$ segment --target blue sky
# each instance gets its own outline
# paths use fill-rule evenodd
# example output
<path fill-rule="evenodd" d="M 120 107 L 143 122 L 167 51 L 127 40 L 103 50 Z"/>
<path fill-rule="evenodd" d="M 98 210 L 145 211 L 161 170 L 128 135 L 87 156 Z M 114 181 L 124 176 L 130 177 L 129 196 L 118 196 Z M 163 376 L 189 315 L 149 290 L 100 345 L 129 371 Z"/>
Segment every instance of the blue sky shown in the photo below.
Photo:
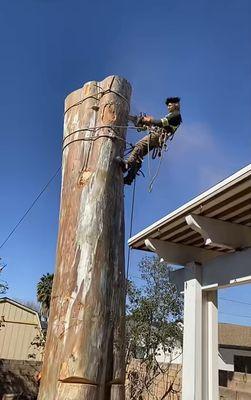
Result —
<path fill-rule="evenodd" d="M 133 232 L 137 232 L 176 208 L 235 171 L 250 163 L 251 139 L 250 133 L 251 115 L 251 4 L 249 0 L 197 0 L 172 2 L 168 0 L 119 2 L 114 0 L 89 2 L 81 0 L 2 0 L 0 7 L 0 40 L 1 56 L 0 69 L 1 105 L 0 109 L 1 125 L 0 169 L 1 181 L 0 211 L 1 215 L 0 241 L 4 240 L 11 229 L 45 184 L 61 164 L 61 147 L 63 116 L 63 106 L 66 95 L 90 80 L 102 80 L 109 75 L 122 75 L 130 81 L 133 87 L 132 112 L 144 111 L 160 118 L 165 112 L 164 100 L 166 96 L 179 95 L 182 99 L 183 125 L 165 157 L 159 176 L 152 193 L 148 193 L 148 177 L 138 179 Z M 7 296 L 27 300 L 35 299 L 35 286 L 42 274 L 53 271 L 57 233 L 60 181 L 60 176 L 51 185 L 20 227 L 2 249 L 0 255 L 8 265 L 1 276 L 8 281 L 10 288 Z M 220 319 L 224 321 L 251 324 L 251 306 L 220 300 Z M 243 286 L 229 290 L 224 290 L 221 297 L 250 303 L 250 286 Z M 131 252 L 131 274 L 137 276 L 137 261 L 142 254 Z M 132 188 L 126 188 L 126 222 L 128 222 Z M 129 132 L 128 141 L 135 141 L 140 135 Z M 156 161 L 152 166 L 153 172 L 157 168 Z M 248 316 L 243 318 L 225 313 Z"/>

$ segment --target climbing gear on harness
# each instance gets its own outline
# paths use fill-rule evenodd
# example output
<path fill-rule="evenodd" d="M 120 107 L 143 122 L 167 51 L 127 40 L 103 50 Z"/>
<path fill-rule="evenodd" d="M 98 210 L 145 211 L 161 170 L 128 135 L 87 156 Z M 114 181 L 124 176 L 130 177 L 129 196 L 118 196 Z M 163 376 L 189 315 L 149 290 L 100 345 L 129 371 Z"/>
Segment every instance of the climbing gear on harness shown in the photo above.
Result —
<path fill-rule="evenodd" d="M 174 134 L 171 128 L 166 129 L 156 126 L 147 127 L 149 134 L 135 145 L 134 149 L 132 150 L 128 159 L 124 159 L 117 155 L 116 160 L 122 169 L 123 173 L 127 172 L 127 174 L 124 178 L 124 183 L 130 186 L 138 173 L 142 165 L 144 155 L 151 153 L 149 152 L 153 149 L 152 158 L 155 159 L 158 155 L 162 160 L 163 156 L 163 152 L 167 150 L 167 146 L 166 142 L 168 139 L 171 140 Z M 148 156 L 148 168 L 150 172 L 149 160 Z M 149 175 L 151 178 L 151 174 L 149 171 Z"/>
<path fill-rule="evenodd" d="M 154 126 L 149 128 L 149 135 L 154 134 L 159 136 L 157 145 L 155 146 L 154 146 L 152 154 L 152 159 L 154 159 L 158 156 L 159 157 L 161 157 L 162 151 L 167 151 L 167 143 L 166 143 L 169 139 L 171 142 L 172 138 L 173 140 L 174 132 L 170 131 L 169 133 L 166 129 L 160 127 Z"/>

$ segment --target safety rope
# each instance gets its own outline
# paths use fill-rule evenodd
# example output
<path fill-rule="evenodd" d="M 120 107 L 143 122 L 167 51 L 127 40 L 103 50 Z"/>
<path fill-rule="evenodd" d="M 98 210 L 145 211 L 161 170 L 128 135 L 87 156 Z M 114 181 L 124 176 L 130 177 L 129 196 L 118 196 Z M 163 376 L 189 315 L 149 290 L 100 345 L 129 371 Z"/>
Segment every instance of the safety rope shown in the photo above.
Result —
<path fill-rule="evenodd" d="M 101 91 L 99 92 L 93 93 L 83 98 L 70 106 L 65 110 L 64 115 L 70 110 L 73 108 L 82 104 L 87 100 L 91 98 L 92 98 L 97 101 L 101 101 L 99 100 L 105 95 L 109 93 L 113 93 L 124 100 L 129 106 L 130 104 L 127 98 L 122 95 L 122 94 L 112 89 L 112 86 L 115 79 L 115 76 L 113 76 L 113 78 L 108 89 L 104 90 L 105 89 L 98 85 L 95 85 L 96 87 L 101 89 Z M 99 98 L 94 96 L 100 96 Z"/>
<path fill-rule="evenodd" d="M 148 166 L 148 175 L 150 181 L 151 176 L 151 172 L 150 157 L 150 136 L 151 132 L 149 130 L 148 135 L 148 152 L 147 156 Z M 149 192 L 149 188 L 148 186 L 148 190 Z"/>
<path fill-rule="evenodd" d="M 126 155 L 135 147 L 133 144 L 127 141 L 119 135 L 116 129 L 138 129 L 138 127 L 131 126 L 125 125 L 101 125 L 96 127 L 86 127 L 73 131 L 66 136 L 63 140 L 63 146 L 62 151 L 71 144 L 75 142 L 84 141 L 94 142 L 100 138 L 105 137 L 111 139 L 116 139 L 124 142 L 130 148 L 126 150 Z M 150 154 L 150 136 L 152 131 L 149 129 L 148 136 L 148 174 L 150 182 L 148 186 L 149 193 L 152 193 L 153 185 L 159 174 L 164 155 L 165 147 L 167 147 L 166 142 L 168 140 L 172 141 L 174 134 L 170 135 L 166 133 L 161 145 L 153 149 L 152 157 Z M 109 129 L 113 131 L 113 133 L 108 132 L 107 134 L 94 135 L 89 135 L 85 137 L 72 140 L 64 145 L 65 141 L 71 136 L 77 133 L 86 132 L 90 132 L 94 133 L 102 129 Z M 153 177 L 151 169 L 150 158 L 155 159 L 160 151 L 160 158 L 158 166 L 156 172 Z"/>
<path fill-rule="evenodd" d="M 153 185 L 159 174 L 163 158 L 164 152 L 167 148 L 166 141 L 170 138 L 171 141 L 173 136 L 172 134 L 169 138 L 168 133 L 164 133 L 164 137 L 161 141 L 160 145 L 157 147 L 153 148 L 152 157 L 150 155 L 150 139 L 151 131 L 149 131 L 148 138 L 148 174 L 150 182 L 149 181 L 148 189 L 149 193 L 151 193 L 153 188 Z M 160 151 L 160 158 L 156 172 L 152 178 L 152 175 L 151 166 L 150 162 L 150 158 L 155 159 L 159 153 Z"/>
<path fill-rule="evenodd" d="M 75 142 L 84 141 L 89 141 L 89 147 L 87 151 L 87 155 L 85 161 L 85 165 L 87 165 L 91 152 L 92 152 L 93 142 L 103 137 L 106 137 L 112 139 L 116 139 L 124 141 L 127 145 L 131 146 L 131 143 L 128 143 L 126 140 L 119 136 L 118 132 L 116 132 L 115 128 L 120 128 L 127 129 L 129 126 L 118 126 L 105 125 L 97 127 L 85 127 L 81 129 L 76 130 L 67 135 L 63 140 L 63 147 L 62 151 L 71 144 Z M 120 93 L 112 89 L 113 84 L 116 76 L 113 76 L 108 89 L 105 90 L 101 85 L 95 84 L 95 87 L 102 90 L 99 92 L 93 93 L 83 98 L 79 101 L 75 103 L 70 106 L 65 110 L 64 115 L 70 110 L 74 107 L 78 106 L 82 104 L 87 100 L 91 98 L 99 102 L 101 98 L 105 95 L 109 93 L 113 93 L 124 100 L 130 108 L 130 104 L 127 98 Z M 114 134 L 110 134 L 91 135 L 81 138 L 74 139 L 69 142 L 64 144 L 67 138 L 77 133 L 84 132 L 90 132 L 94 133 L 103 128 L 107 128 L 113 130 Z M 97 105 L 97 110 L 99 109 Z"/>
<path fill-rule="evenodd" d="M 128 146 L 133 147 L 131 143 L 126 141 L 125 139 L 118 135 L 118 133 L 115 129 L 138 129 L 135 127 L 124 125 L 125 126 L 115 125 L 100 125 L 102 126 L 94 127 L 86 127 L 73 131 L 66 136 L 63 140 L 63 147 L 62 151 L 70 144 L 77 141 L 95 141 L 102 137 L 106 137 L 112 139 L 117 139 L 127 144 Z M 71 140 L 70 142 L 64 145 L 64 142 L 71 136 L 77 133 L 86 132 L 90 132 L 94 133 L 101 129 L 110 129 L 116 134 L 110 134 L 92 135 L 81 138 Z"/>
<path fill-rule="evenodd" d="M 132 233 L 133 224 L 134 212 L 135 201 L 136 185 L 136 178 L 134 179 L 133 188 L 132 199 L 130 217 L 130 224 L 129 233 L 129 237 L 131 237 Z M 128 248 L 127 260 L 126 273 L 126 293 L 127 291 L 127 285 L 129 273 L 130 263 L 131 248 L 129 246 Z"/>
<path fill-rule="evenodd" d="M 152 178 L 149 184 L 148 189 L 149 193 L 151 193 L 153 188 L 153 185 L 155 181 L 159 174 L 163 158 L 164 153 L 164 149 L 162 147 L 161 151 L 161 155 L 158 166 L 156 172 Z"/>
<path fill-rule="evenodd" d="M 163 142 L 160 146 L 153 148 L 152 159 L 155 159 L 160 151 L 160 160 L 156 171 L 153 177 L 152 178 L 151 163 L 150 158 L 151 160 L 150 151 L 150 139 L 151 131 L 149 131 L 147 144 L 148 148 L 147 158 L 148 172 L 148 176 L 150 183 L 149 181 L 148 188 L 148 192 L 151 193 L 153 189 L 153 185 L 159 174 L 160 169 L 163 157 L 165 142 L 166 142 L 166 138 L 164 138 Z"/>
<path fill-rule="evenodd" d="M 119 135 L 116 129 L 135 129 L 138 131 L 139 127 L 130 126 L 126 125 L 121 126 L 119 125 L 102 125 L 97 127 L 86 127 L 73 131 L 66 136 L 63 140 L 63 147 L 62 151 L 71 144 L 75 142 L 84 141 L 90 142 L 90 146 L 88 152 L 88 159 L 92 146 L 92 142 L 93 142 L 103 137 L 106 137 L 110 139 L 117 139 L 125 142 L 131 149 L 135 147 Z M 65 110 L 64 115 L 70 110 L 74 107 L 78 106 L 82 104 L 87 100 L 91 98 L 98 101 L 105 95 L 109 93 L 113 93 L 122 99 L 130 106 L 128 99 L 120 93 L 112 89 L 113 84 L 116 76 L 113 76 L 108 89 L 104 89 L 101 85 L 95 84 L 94 86 L 102 90 L 99 92 L 93 93 L 83 98 L 70 106 Z M 163 152 L 166 140 L 168 139 L 172 140 L 173 136 L 169 138 L 170 137 L 166 136 L 160 149 L 160 147 L 153 149 L 152 157 L 153 159 L 157 157 L 159 150 L 161 153 L 160 161 L 156 172 L 152 178 L 150 162 L 150 140 L 151 130 L 149 130 L 148 141 L 148 171 L 150 182 L 148 187 L 148 191 L 151 192 L 153 188 L 153 184 L 157 177 L 159 173 L 163 157 Z M 77 133 L 84 132 L 90 132 L 95 133 L 101 129 L 111 129 L 114 134 L 89 135 L 85 137 L 71 140 L 71 141 L 64 145 L 66 139 L 73 135 Z"/>

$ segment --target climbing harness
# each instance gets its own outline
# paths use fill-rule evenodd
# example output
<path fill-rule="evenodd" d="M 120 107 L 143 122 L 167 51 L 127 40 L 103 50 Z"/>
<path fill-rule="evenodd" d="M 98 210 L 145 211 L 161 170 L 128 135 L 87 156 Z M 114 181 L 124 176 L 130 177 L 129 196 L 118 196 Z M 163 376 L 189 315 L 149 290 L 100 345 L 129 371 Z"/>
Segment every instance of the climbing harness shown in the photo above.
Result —
<path fill-rule="evenodd" d="M 164 127 L 156 126 L 157 125 L 148 126 L 144 124 L 143 119 L 146 115 L 145 113 L 140 113 L 139 115 L 129 116 L 128 120 L 133 123 L 136 128 L 138 132 L 144 131 L 148 131 L 148 173 L 150 182 L 148 189 L 151 193 L 153 186 L 153 184 L 157 177 L 159 173 L 164 154 L 168 149 L 167 141 L 173 139 L 175 133 L 179 126 L 169 125 Z M 126 184 L 131 184 L 135 178 L 139 173 L 143 161 L 143 160 L 138 153 L 138 158 L 140 161 L 130 168 L 127 175 L 124 180 Z M 152 178 L 152 175 L 150 163 L 150 157 L 154 159 L 158 157 L 160 158 L 159 164 L 156 172 Z M 158 142 L 150 147 L 150 140 L 152 134 L 153 136 L 153 141 L 155 136 Z M 150 156 L 150 152 L 152 149 L 152 155 Z"/>
<path fill-rule="evenodd" d="M 164 154 L 168 150 L 167 141 L 173 139 L 174 134 L 174 130 L 168 132 L 167 130 L 161 127 L 153 126 L 149 127 L 143 126 L 139 129 L 148 130 L 148 142 L 147 140 L 148 150 L 147 152 L 148 156 L 148 173 L 150 182 L 148 189 L 151 193 L 153 186 L 153 184 L 157 177 L 159 173 Z M 124 179 L 124 184 L 131 185 L 134 180 L 140 173 L 144 176 L 144 175 L 141 169 L 142 164 L 143 160 L 139 153 L 137 156 L 138 161 L 134 162 L 132 166 L 128 170 L 127 174 Z M 150 158 L 155 159 L 156 157 L 160 158 L 159 164 L 156 172 L 152 178 L 152 175 L 150 163 Z M 155 136 L 156 142 L 155 146 L 150 148 L 150 141 L 151 135 Z M 150 152 L 152 149 L 152 154 L 150 157 Z M 154 140 L 154 136 L 152 139 Z"/>

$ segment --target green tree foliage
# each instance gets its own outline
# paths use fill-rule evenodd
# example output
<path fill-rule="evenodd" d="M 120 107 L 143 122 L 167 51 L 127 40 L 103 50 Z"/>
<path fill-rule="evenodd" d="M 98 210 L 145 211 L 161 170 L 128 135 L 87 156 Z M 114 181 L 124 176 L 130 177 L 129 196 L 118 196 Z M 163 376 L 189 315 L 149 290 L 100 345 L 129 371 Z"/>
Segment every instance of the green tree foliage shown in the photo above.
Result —
<path fill-rule="evenodd" d="M 143 283 L 139 287 L 130 281 L 128 283 L 127 314 L 127 376 L 130 388 L 129 399 L 140 399 L 143 392 L 150 391 L 153 381 L 161 374 L 166 373 L 171 365 L 160 365 L 157 360 L 161 352 L 170 354 L 174 348 L 181 345 L 182 339 L 182 324 L 183 300 L 169 280 L 169 275 L 170 267 L 164 262 L 162 262 L 156 257 L 151 258 L 147 257 L 142 259 L 139 265 L 139 269 Z M 140 369 L 134 360 L 140 358 Z M 169 385 L 166 391 L 171 390 Z"/>
<path fill-rule="evenodd" d="M 9 289 L 8 284 L 7 282 L 1 279 L 0 280 L 0 295 L 2 295 L 6 293 L 8 289 Z M 4 261 L 2 259 L 0 256 L 0 274 L 6 266 L 6 264 L 2 262 Z"/>
<path fill-rule="evenodd" d="M 41 309 L 41 314 L 47 321 L 49 314 L 51 296 L 52 286 L 54 275 L 55 274 L 50 274 L 48 273 L 43 275 L 37 285 L 37 300 L 40 305 Z"/>
<path fill-rule="evenodd" d="M 136 286 L 132 281 L 128 281 L 127 290 L 126 342 L 127 348 L 126 356 L 127 368 L 127 399 L 134 400 L 142 400 L 145 393 L 150 394 L 152 399 L 161 400 L 166 399 L 169 393 L 175 392 L 174 387 L 175 379 L 179 372 L 172 374 L 171 378 L 166 380 L 167 383 L 164 391 L 160 397 L 151 392 L 154 383 L 157 379 L 168 375 L 170 370 L 170 364 L 163 365 L 158 362 L 158 356 L 161 352 L 170 353 L 177 345 L 181 345 L 182 341 L 182 325 L 183 301 L 173 285 L 169 282 L 169 274 L 170 268 L 165 262 L 161 262 L 157 257 L 147 257 L 142 259 L 139 265 L 139 269 L 142 280 L 140 286 Z M 42 276 L 37 286 L 37 299 L 40 304 L 43 315 L 47 318 L 49 314 L 50 302 L 53 278 L 53 274 L 48 273 Z M 36 337 L 32 345 L 38 348 L 44 347 L 46 331 L 40 337 Z"/>
<path fill-rule="evenodd" d="M 29 358 L 36 358 L 37 350 L 43 352 L 44 350 L 46 340 L 47 328 L 47 323 L 49 315 L 52 289 L 54 274 L 47 273 L 42 276 L 39 281 L 37 285 L 37 300 L 40 305 L 40 315 L 44 320 L 44 325 L 41 332 L 38 333 L 34 338 L 31 343 L 31 347 L 35 350 L 34 352 L 29 354 Z"/>
<path fill-rule="evenodd" d="M 7 282 L 6 282 L 2 280 L 0 280 L 0 295 L 2 295 L 6 293 L 8 289 L 8 285 Z"/>

